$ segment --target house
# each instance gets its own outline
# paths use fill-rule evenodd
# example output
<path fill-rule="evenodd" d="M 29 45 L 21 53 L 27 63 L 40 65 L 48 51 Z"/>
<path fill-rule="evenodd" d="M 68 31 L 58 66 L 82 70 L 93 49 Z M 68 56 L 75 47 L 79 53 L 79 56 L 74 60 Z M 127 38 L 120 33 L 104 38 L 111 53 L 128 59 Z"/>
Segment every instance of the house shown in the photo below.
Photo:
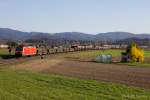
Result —
<path fill-rule="evenodd" d="M 8 45 L 6 44 L 0 44 L 0 48 L 8 48 Z"/>

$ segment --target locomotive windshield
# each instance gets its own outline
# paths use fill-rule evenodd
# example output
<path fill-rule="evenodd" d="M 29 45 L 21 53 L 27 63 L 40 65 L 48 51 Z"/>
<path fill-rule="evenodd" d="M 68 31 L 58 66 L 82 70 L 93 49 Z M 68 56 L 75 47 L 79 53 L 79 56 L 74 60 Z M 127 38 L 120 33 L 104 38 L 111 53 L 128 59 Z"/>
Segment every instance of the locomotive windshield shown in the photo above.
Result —
<path fill-rule="evenodd" d="M 22 47 L 18 47 L 17 46 L 16 51 L 22 51 L 23 48 Z"/>

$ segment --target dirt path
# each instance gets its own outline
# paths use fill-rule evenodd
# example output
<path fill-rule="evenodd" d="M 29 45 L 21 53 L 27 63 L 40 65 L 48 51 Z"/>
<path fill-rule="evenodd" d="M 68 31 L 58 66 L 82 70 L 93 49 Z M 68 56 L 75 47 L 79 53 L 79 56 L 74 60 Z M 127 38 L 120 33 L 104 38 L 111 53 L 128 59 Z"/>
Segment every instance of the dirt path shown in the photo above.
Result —
<path fill-rule="evenodd" d="M 41 59 L 28 62 L 29 63 L 19 64 L 12 67 L 22 69 L 32 70 L 44 73 L 56 74 L 68 76 L 75 77 L 83 79 L 97 80 L 111 82 L 118 83 L 135 86 L 139 87 L 148 88 L 150 89 L 150 68 L 144 68 L 134 67 L 123 65 L 105 64 L 96 63 L 92 62 L 81 62 L 77 61 L 65 60 L 52 58 L 50 59 L 45 59 L 41 60 Z"/>

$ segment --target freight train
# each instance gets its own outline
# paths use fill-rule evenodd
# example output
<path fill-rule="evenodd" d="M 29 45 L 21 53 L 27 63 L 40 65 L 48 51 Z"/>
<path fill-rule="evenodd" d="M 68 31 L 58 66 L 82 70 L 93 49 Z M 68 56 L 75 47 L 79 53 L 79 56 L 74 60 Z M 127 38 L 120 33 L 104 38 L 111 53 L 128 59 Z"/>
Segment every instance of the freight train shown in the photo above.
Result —
<path fill-rule="evenodd" d="M 20 45 L 17 47 L 16 48 L 15 55 L 18 56 L 28 56 L 43 55 L 50 54 L 63 53 L 70 52 L 81 51 L 92 50 L 96 50 L 109 49 L 109 48 L 98 46 L 100 47 L 95 46 L 95 47 L 92 45 L 71 45 L 71 46 L 67 48 L 61 47 L 63 46 L 58 47 L 54 47 L 50 49 L 48 48 L 42 47 L 38 48 L 35 46 Z"/>
<path fill-rule="evenodd" d="M 16 47 L 15 54 L 17 57 L 24 56 L 28 56 L 43 55 L 49 54 L 64 53 L 68 52 L 81 51 L 88 50 L 92 49 L 91 45 L 90 47 L 86 46 L 78 46 L 74 45 L 76 46 L 73 45 L 69 48 L 63 48 L 62 46 L 58 47 L 55 47 L 51 49 L 42 47 L 43 48 L 38 48 L 35 46 L 20 45 Z"/>

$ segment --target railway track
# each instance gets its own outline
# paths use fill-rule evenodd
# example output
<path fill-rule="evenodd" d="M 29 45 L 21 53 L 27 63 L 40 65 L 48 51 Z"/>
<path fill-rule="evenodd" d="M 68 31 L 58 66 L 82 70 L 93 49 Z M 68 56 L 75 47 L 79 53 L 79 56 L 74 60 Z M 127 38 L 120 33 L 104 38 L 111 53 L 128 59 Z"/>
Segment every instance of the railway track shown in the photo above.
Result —
<path fill-rule="evenodd" d="M 10 58 L 11 59 L 7 58 L 9 59 L 4 59 L 0 58 L 0 66 L 2 66 L 14 64 L 20 63 L 32 60 L 41 59 L 41 55 L 39 54 L 40 55 L 33 56 L 27 57 L 29 56 L 24 57 Z M 47 57 L 45 58 L 51 57 L 55 57 L 53 56 L 58 55 L 64 53 L 68 53 L 66 52 L 54 52 L 56 53 L 52 52 L 48 54 L 44 54 L 44 58 Z M 70 53 L 72 52 L 67 52 Z"/>
<path fill-rule="evenodd" d="M 41 58 L 38 56 L 34 56 L 32 57 L 22 57 L 18 58 L 6 59 L 0 59 L 0 66 L 8 65 L 20 63 L 32 60 Z"/>

